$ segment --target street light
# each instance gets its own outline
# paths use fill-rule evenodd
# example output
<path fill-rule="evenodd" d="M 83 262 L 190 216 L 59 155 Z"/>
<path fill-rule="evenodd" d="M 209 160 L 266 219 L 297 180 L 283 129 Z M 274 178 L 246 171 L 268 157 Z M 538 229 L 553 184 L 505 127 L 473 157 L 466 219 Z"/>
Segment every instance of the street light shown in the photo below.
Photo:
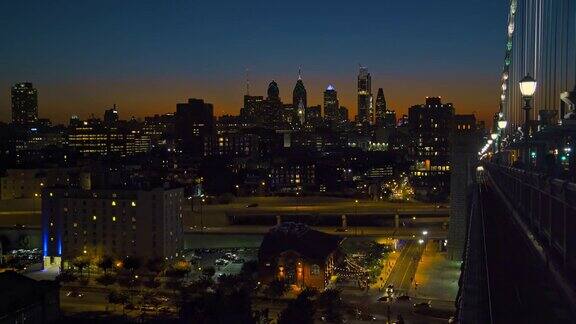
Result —
<path fill-rule="evenodd" d="M 528 74 L 528 75 L 523 78 L 519 83 L 520 87 L 520 90 L 524 98 L 532 98 L 536 90 L 537 84 L 536 80 L 534 79 Z"/>
<path fill-rule="evenodd" d="M 496 140 L 498 138 L 498 134 L 496 133 L 491 133 L 491 135 L 490 135 L 492 140 Z"/>
<path fill-rule="evenodd" d="M 526 148 L 525 159 L 525 165 L 527 169 L 530 160 L 528 155 L 529 151 L 528 141 L 529 137 L 529 125 L 531 105 L 531 100 L 536 90 L 537 84 L 536 80 L 528 74 L 519 82 L 520 90 L 525 101 L 524 107 L 522 108 L 525 112 L 524 135 L 524 139 Z"/>
<path fill-rule="evenodd" d="M 499 129 L 502 130 L 506 128 L 507 126 L 507 121 L 505 120 L 499 120 L 497 124 Z"/>

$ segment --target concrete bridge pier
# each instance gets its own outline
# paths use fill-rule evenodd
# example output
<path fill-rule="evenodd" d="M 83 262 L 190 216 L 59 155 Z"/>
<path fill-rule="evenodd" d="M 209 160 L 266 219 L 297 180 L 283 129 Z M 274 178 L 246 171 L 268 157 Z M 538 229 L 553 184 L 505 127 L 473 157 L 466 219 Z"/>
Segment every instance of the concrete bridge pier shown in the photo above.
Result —
<path fill-rule="evenodd" d="M 394 226 L 396 229 L 399 228 L 399 214 L 396 213 L 394 217 Z"/>
<path fill-rule="evenodd" d="M 280 225 L 282 222 L 281 215 L 276 215 L 276 225 Z"/>
<path fill-rule="evenodd" d="M 346 215 L 342 215 L 341 217 L 342 221 L 342 223 L 341 221 L 342 227 L 343 229 L 347 229 L 347 217 Z"/>

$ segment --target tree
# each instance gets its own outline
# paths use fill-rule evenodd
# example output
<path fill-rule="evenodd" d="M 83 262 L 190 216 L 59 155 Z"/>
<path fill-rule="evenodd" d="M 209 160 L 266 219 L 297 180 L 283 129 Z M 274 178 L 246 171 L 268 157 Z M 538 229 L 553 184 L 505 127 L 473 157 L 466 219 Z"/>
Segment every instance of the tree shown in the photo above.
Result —
<path fill-rule="evenodd" d="M 106 287 L 115 283 L 116 281 L 115 277 L 112 275 L 108 274 L 104 274 L 96 278 L 96 282 Z"/>
<path fill-rule="evenodd" d="M 97 266 L 104 271 L 104 274 L 107 274 L 107 270 L 111 269 L 113 267 L 114 263 L 113 258 L 110 256 L 104 256 L 98 261 Z"/>
<path fill-rule="evenodd" d="M 147 270 L 157 275 L 164 270 L 164 263 L 162 259 L 158 258 L 151 258 L 146 262 L 146 266 Z"/>
<path fill-rule="evenodd" d="M 78 269 L 80 273 L 80 277 L 83 277 L 83 270 L 90 264 L 90 260 L 86 257 L 84 256 L 81 256 L 74 258 L 72 262 L 73 266 L 77 268 Z"/>
<path fill-rule="evenodd" d="M 321 310 L 324 318 L 329 322 L 334 323 L 343 323 L 343 318 L 342 309 L 344 308 L 340 290 L 336 289 L 327 289 L 318 296 L 316 300 L 316 304 L 317 308 Z"/>
<path fill-rule="evenodd" d="M 240 274 L 243 276 L 252 278 L 257 274 L 258 268 L 258 261 L 256 260 L 252 260 L 245 262 L 242 266 Z"/>
<path fill-rule="evenodd" d="M 276 279 L 272 281 L 271 281 L 265 291 L 266 295 L 267 295 L 272 298 L 277 298 L 283 296 L 289 289 L 289 287 L 285 281 Z"/>
<path fill-rule="evenodd" d="M 60 282 L 66 283 L 76 281 L 77 279 L 76 275 L 73 272 L 66 270 L 57 275 L 56 280 Z"/>
<path fill-rule="evenodd" d="M 129 297 L 126 293 L 115 291 L 110 291 L 107 297 L 108 302 L 112 304 L 118 305 L 122 305 L 123 309 L 123 314 L 125 311 L 125 306 L 128 302 L 129 301 Z"/>
<path fill-rule="evenodd" d="M 278 324 L 289 324 L 293 323 L 310 324 L 314 323 L 314 315 L 316 310 L 312 301 L 311 297 L 315 295 L 315 292 L 309 290 L 305 290 L 300 293 L 296 299 L 289 302 L 288 306 L 279 314 Z"/>
<path fill-rule="evenodd" d="M 133 277 L 135 272 L 142 266 L 141 260 L 139 258 L 135 257 L 128 257 L 124 258 L 123 263 L 124 268 L 130 271 L 132 277 Z"/>
<path fill-rule="evenodd" d="M 144 281 L 144 286 L 151 289 L 155 289 L 159 287 L 160 287 L 161 283 L 160 281 L 153 277 L 149 277 L 148 279 Z"/>
<path fill-rule="evenodd" d="M 253 315 L 251 301 L 249 297 L 249 293 L 243 289 L 239 289 L 228 293 L 221 290 L 213 292 L 204 291 L 199 294 L 190 295 L 189 299 L 183 300 L 180 314 L 180 318 L 190 318 L 194 319 L 195 323 L 243 323 L 250 324 L 255 323 L 255 319 Z"/>
<path fill-rule="evenodd" d="M 202 276 L 206 277 L 207 278 L 212 278 L 214 276 L 215 272 L 215 271 L 214 267 L 206 267 L 202 269 Z"/>

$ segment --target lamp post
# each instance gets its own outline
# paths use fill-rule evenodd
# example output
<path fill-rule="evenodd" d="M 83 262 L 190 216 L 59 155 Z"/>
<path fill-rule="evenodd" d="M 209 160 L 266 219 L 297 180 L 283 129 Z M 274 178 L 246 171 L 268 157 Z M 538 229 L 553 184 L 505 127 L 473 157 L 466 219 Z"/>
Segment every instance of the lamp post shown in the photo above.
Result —
<path fill-rule="evenodd" d="M 493 151 L 495 155 L 496 154 L 498 150 L 498 143 L 497 138 L 498 140 L 499 134 L 495 131 L 492 133 L 491 133 L 490 137 L 493 142 L 494 146 L 494 147 Z"/>
<path fill-rule="evenodd" d="M 528 74 L 519 83 L 521 93 L 525 102 L 524 108 L 521 108 L 525 111 L 524 134 L 524 140 L 526 148 L 525 157 L 525 166 L 527 170 L 530 160 L 529 135 L 529 123 L 530 119 L 531 101 L 534 94 L 536 90 L 537 84 L 536 80 Z"/>
<path fill-rule="evenodd" d="M 498 143 L 498 149 L 501 150 L 502 150 L 502 139 L 504 130 L 507 126 L 507 121 L 503 119 L 503 115 L 504 114 L 500 113 L 500 119 L 497 123 L 498 130 L 499 134 Z"/>

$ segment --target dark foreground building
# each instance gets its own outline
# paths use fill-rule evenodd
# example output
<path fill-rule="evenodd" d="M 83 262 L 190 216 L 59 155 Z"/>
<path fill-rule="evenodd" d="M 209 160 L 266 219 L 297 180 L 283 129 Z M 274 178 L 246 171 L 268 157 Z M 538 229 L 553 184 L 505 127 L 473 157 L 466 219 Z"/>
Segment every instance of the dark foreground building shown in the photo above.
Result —
<path fill-rule="evenodd" d="M 0 323 L 21 323 L 32 324 L 55 323 L 59 317 L 60 300 L 59 299 L 59 284 L 53 281 L 36 281 L 14 272 L 9 271 L 0 274 Z"/>
<path fill-rule="evenodd" d="M 265 284 L 277 279 L 285 281 L 289 284 L 304 287 L 311 287 L 325 289 L 334 271 L 334 266 L 339 256 L 339 249 L 343 238 L 314 230 L 303 224 L 286 222 L 272 228 L 265 236 L 259 250 L 259 277 L 261 282 Z"/>

